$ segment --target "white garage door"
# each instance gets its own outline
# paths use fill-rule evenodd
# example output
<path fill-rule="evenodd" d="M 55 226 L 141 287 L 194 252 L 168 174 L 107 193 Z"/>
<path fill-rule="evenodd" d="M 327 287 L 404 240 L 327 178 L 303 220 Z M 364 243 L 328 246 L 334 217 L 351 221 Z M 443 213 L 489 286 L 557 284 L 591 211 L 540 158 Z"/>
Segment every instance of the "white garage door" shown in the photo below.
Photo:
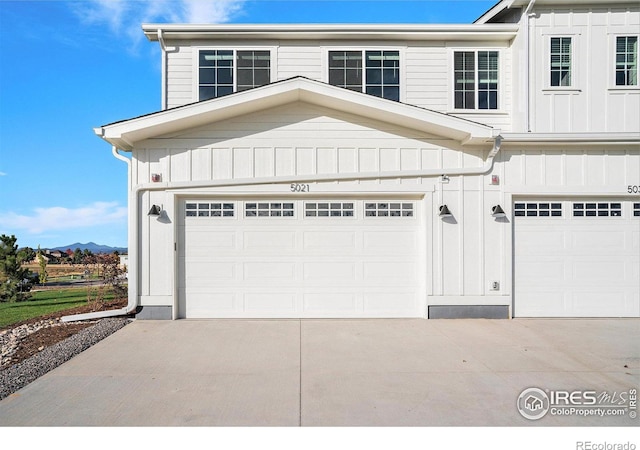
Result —
<path fill-rule="evenodd" d="M 573 200 L 514 201 L 514 238 L 515 256 L 514 279 L 514 317 L 640 317 L 640 203 L 618 199 L 571 199 Z"/>
<path fill-rule="evenodd" d="M 178 247 L 179 265 L 179 316 L 189 318 L 278 317 L 422 317 L 420 279 L 423 242 L 418 200 L 313 199 L 297 200 L 278 199 L 242 200 L 189 199 L 181 202 L 180 242 Z"/>

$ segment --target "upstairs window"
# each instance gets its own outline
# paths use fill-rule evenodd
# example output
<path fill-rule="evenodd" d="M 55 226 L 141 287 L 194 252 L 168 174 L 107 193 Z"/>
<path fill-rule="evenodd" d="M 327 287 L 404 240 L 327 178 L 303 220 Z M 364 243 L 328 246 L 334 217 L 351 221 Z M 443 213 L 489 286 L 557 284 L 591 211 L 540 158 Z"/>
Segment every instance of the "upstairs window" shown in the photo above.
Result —
<path fill-rule="evenodd" d="M 218 97 L 264 85 L 270 82 L 270 51 L 238 50 L 201 50 L 199 54 L 199 101 Z"/>
<path fill-rule="evenodd" d="M 572 86 L 572 76 L 571 72 L 572 60 L 572 41 L 571 37 L 552 37 L 550 44 L 550 85 L 554 87 L 567 87 Z"/>
<path fill-rule="evenodd" d="M 616 86 L 638 86 L 638 36 L 625 36 L 616 38 L 616 51 L 615 74 Z"/>
<path fill-rule="evenodd" d="M 395 101 L 400 101 L 400 58 L 399 51 L 371 51 L 329 51 L 329 84 Z"/>
<path fill-rule="evenodd" d="M 454 53 L 454 109 L 478 109 L 482 110 L 493 109 L 498 109 L 499 69 L 499 51 L 463 51 Z"/>

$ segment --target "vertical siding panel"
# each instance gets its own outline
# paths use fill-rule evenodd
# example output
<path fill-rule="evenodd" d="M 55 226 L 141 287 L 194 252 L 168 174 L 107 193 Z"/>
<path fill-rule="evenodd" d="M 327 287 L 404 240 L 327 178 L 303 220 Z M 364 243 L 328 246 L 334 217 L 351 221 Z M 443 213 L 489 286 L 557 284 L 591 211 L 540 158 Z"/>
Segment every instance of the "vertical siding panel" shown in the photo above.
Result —
<path fill-rule="evenodd" d="M 373 148 L 360 148 L 358 152 L 358 160 L 360 171 L 365 172 L 375 172 L 379 170 L 379 166 L 378 153 L 377 149 Z"/>
<path fill-rule="evenodd" d="M 255 177 L 271 177 L 275 175 L 275 164 L 274 149 L 270 147 L 259 147 L 254 149 L 255 157 L 254 165 L 255 163 L 254 174 Z"/>
<path fill-rule="evenodd" d="M 584 169 L 582 151 L 568 151 L 565 155 L 565 184 L 568 186 L 579 186 L 583 184 L 584 174 Z"/>
<path fill-rule="evenodd" d="M 422 148 L 421 151 L 421 168 L 425 170 L 442 168 L 440 156 L 440 152 L 438 149 L 428 148 Z"/>
<path fill-rule="evenodd" d="M 208 148 L 200 148 L 192 150 L 191 167 L 191 181 L 203 181 L 211 179 L 211 150 Z"/>
<path fill-rule="evenodd" d="M 275 166 L 276 176 L 289 176 L 295 174 L 295 150 L 290 147 L 279 147 L 275 149 Z"/>
<path fill-rule="evenodd" d="M 338 148 L 338 169 L 339 173 L 353 173 L 358 171 L 357 150 L 354 148 Z"/>
<path fill-rule="evenodd" d="M 462 226 L 464 235 L 463 276 L 463 287 L 465 295 L 482 295 L 482 283 L 480 279 L 479 267 L 483 264 L 481 248 L 482 247 L 483 237 L 480 232 L 482 229 L 481 222 L 484 212 L 481 208 L 482 202 L 482 193 L 479 191 L 467 191 L 464 191 L 464 213 L 466 220 L 462 221 Z"/>
<path fill-rule="evenodd" d="M 317 164 L 317 174 L 325 174 L 336 173 L 338 172 L 337 161 L 337 149 L 328 147 L 322 147 L 316 149 Z"/>
<path fill-rule="evenodd" d="M 314 156 L 315 152 L 313 148 L 305 147 L 296 148 L 296 171 L 297 175 L 309 175 L 315 173 L 315 160 Z"/>
<path fill-rule="evenodd" d="M 606 157 L 605 172 L 605 179 L 604 181 L 606 185 L 610 185 L 625 184 L 625 177 L 622 175 L 626 173 L 625 166 L 625 156 L 626 152 L 623 150 L 609 150 Z"/>
<path fill-rule="evenodd" d="M 587 185 L 592 186 L 605 185 L 605 152 L 600 150 L 589 150 L 586 152 L 587 158 L 586 177 L 585 181 Z"/>
<path fill-rule="evenodd" d="M 214 148 L 212 151 L 212 174 L 214 180 L 230 179 L 233 178 L 233 156 L 231 148 Z"/>
<path fill-rule="evenodd" d="M 524 155 L 525 163 L 525 183 L 529 186 L 538 186 L 544 184 L 543 171 L 543 155 L 541 151 L 531 151 Z"/>
<path fill-rule="evenodd" d="M 235 147 L 233 150 L 233 178 L 252 178 L 254 175 L 254 161 L 255 163 L 253 148 L 239 147 Z"/>
<path fill-rule="evenodd" d="M 170 151 L 170 168 L 171 172 L 170 177 L 170 181 L 177 182 L 190 181 L 191 158 L 192 150 L 178 149 Z"/>
<path fill-rule="evenodd" d="M 552 185 L 558 186 L 563 185 L 563 178 L 564 172 L 563 161 L 564 159 L 562 154 L 554 153 L 545 155 L 544 162 L 545 163 L 544 170 L 544 177 L 545 181 L 544 184 L 549 186 Z"/>

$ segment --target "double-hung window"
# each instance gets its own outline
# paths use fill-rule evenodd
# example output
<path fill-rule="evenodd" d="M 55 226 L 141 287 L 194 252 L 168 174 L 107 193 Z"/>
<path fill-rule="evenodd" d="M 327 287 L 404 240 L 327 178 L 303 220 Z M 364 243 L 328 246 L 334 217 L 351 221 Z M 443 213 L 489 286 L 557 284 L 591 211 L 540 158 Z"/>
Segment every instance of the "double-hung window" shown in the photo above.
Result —
<path fill-rule="evenodd" d="M 572 86 L 572 37 L 552 37 L 550 41 L 550 86 L 555 87 L 568 87 Z"/>
<path fill-rule="evenodd" d="M 198 84 L 200 101 L 223 96 L 238 91 L 242 91 L 270 83 L 270 52 L 254 50 L 199 50 L 199 79 Z"/>
<path fill-rule="evenodd" d="M 617 36 L 616 41 L 615 80 L 616 86 L 638 86 L 638 36 Z"/>
<path fill-rule="evenodd" d="M 400 101 L 400 55 L 398 50 L 368 50 L 364 51 L 329 51 L 329 84 L 361 92 L 396 101 Z"/>
<path fill-rule="evenodd" d="M 454 56 L 454 109 L 474 109 L 487 110 L 498 109 L 499 75 L 499 51 L 455 51 Z"/>

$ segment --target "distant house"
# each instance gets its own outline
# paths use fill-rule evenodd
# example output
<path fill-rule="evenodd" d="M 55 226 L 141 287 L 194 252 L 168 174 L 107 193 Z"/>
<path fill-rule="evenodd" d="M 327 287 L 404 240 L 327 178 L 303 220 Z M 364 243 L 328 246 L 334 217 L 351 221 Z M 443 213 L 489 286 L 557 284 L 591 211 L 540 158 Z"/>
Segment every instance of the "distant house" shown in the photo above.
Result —
<path fill-rule="evenodd" d="M 120 263 L 120 267 L 123 268 L 128 268 L 129 264 L 129 258 L 127 254 L 121 254 L 120 256 L 119 254 Z"/>
<path fill-rule="evenodd" d="M 638 80 L 639 5 L 637 1 L 501 0 L 474 23 L 466 25 L 218 25 L 144 24 L 146 38 L 161 45 L 163 110 L 96 128 L 95 133 L 111 144 L 114 155 L 130 164 L 129 306 L 143 306 L 139 317 L 172 318 L 606 317 L 640 317 L 640 86 Z"/>

